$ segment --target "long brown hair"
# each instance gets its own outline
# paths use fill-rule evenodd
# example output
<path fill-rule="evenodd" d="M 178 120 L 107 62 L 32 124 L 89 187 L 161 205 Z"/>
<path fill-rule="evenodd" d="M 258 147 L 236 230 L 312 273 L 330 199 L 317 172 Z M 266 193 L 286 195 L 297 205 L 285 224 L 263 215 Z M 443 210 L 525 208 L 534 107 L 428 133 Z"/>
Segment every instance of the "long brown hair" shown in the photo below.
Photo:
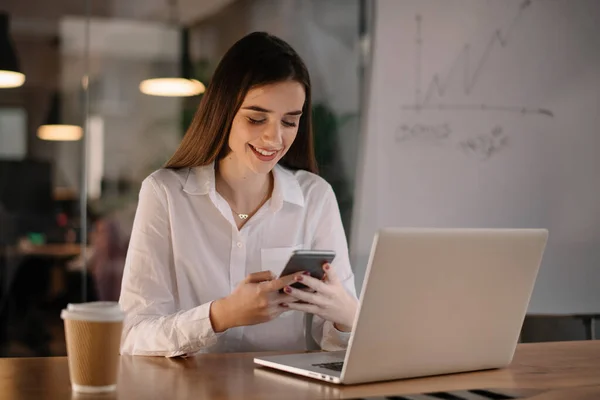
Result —
<path fill-rule="evenodd" d="M 264 32 L 254 32 L 237 41 L 226 53 L 217 68 L 195 114 L 191 124 L 178 148 L 165 167 L 173 169 L 206 165 L 221 159 L 229 153 L 228 140 L 233 119 L 241 106 L 248 91 L 255 87 L 288 80 L 296 81 L 303 85 L 305 90 L 305 98 L 296 138 L 288 151 L 279 163 L 291 169 L 301 169 L 316 173 L 317 167 L 313 146 L 311 88 L 308 70 L 299 55 L 283 40 Z"/>

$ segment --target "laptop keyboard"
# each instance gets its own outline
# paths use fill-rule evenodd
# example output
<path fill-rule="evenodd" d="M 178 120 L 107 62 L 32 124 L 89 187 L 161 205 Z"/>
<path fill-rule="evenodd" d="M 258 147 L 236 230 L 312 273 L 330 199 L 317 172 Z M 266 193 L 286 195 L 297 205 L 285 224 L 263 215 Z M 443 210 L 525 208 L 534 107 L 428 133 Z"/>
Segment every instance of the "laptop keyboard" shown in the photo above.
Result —
<path fill-rule="evenodd" d="M 341 372 L 344 364 L 344 362 L 330 362 L 332 363 L 313 364 L 312 366 L 323 368 L 335 371 Z"/>

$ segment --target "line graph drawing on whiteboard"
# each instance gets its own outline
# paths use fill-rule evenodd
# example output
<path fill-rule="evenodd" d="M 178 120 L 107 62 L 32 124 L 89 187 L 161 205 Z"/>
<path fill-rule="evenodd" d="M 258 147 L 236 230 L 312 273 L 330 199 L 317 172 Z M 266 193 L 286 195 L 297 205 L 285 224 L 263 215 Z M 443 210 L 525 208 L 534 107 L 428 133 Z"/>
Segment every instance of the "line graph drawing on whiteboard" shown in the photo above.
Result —
<path fill-rule="evenodd" d="M 484 70 L 492 53 L 499 48 L 506 48 L 511 41 L 511 36 L 521 17 L 531 6 L 533 0 L 524 0 L 520 5 L 516 14 L 507 28 L 503 30 L 499 28 L 494 30 L 486 45 L 482 55 L 477 62 L 471 62 L 471 43 L 466 43 L 458 54 L 446 75 L 442 78 L 439 73 L 434 74 L 424 92 L 422 88 L 422 74 L 423 40 L 422 30 L 423 26 L 423 18 L 420 14 L 416 14 L 415 67 L 415 82 L 416 82 L 414 103 L 401 106 L 405 110 L 411 110 L 419 112 L 423 110 L 474 111 L 494 111 L 536 115 L 548 117 L 554 117 L 554 113 L 550 110 L 545 108 L 481 103 L 482 104 L 461 104 L 453 102 L 434 102 L 432 97 L 444 98 L 451 83 L 462 66 L 462 88 L 465 96 L 470 96 Z M 473 72 L 470 71 L 475 65 Z"/>

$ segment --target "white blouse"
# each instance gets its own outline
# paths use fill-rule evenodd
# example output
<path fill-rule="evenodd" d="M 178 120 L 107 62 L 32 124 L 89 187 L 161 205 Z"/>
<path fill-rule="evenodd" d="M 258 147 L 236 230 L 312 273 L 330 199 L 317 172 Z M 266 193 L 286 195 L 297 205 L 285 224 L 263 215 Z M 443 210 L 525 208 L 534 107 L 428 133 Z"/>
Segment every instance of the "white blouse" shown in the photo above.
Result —
<path fill-rule="evenodd" d="M 276 319 L 263 324 L 233 328 L 218 334 L 214 332 L 209 317 L 210 302 L 229 295 L 248 274 L 269 269 L 278 277 L 293 249 L 325 249 L 337 252 L 331 267 L 336 269 L 346 289 L 356 297 L 353 273 L 350 266 L 346 239 L 334 193 L 330 185 L 317 175 L 302 170 L 293 172 L 278 165 L 274 168 L 274 186 L 272 196 L 239 231 L 228 203 L 216 192 L 214 165 L 176 170 L 161 169 L 146 178 L 142 184 L 125 266 L 120 303 L 126 314 L 121 345 L 121 354 L 166 356 L 171 357 L 201 352 L 293 351 L 307 349 L 304 314 L 296 311 L 286 312 Z M 312 323 L 312 337 L 325 350 L 339 350 L 347 347 L 350 334 L 338 331 L 332 323 L 315 316 Z"/>

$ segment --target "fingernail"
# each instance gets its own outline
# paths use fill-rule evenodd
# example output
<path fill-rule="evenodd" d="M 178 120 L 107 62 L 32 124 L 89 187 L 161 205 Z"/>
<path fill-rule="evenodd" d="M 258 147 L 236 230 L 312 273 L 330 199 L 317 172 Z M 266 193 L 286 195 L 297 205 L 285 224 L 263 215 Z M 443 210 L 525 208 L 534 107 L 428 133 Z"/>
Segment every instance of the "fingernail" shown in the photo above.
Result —
<path fill-rule="evenodd" d="M 284 288 L 284 291 L 287 293 L 291 293 L 292 291 L 291 287 L 287 286 Z"/>
<path fill-rule="evenodd" d="M 308 275 L 309 277 L 310 273 L 309 271 L 305 271 L 301 273 L 304 275 Z"/>
<path fill-rule="evenodd" d="M 295 279 L 297 281 L 302 281 L 303 279 L 303 277 L 301 276 L 296 276 Z"/>
<path fill-rule="evenodd" d="M 280 303 L 280 306 L 285 308 L 289 307 L 288 304 L 284 303 Z"/>
<path fill-rule="evenodd" d="M 325 271 L 326 270 L 329 270 L 330 266 L 327 262 L 324 266 Z"/>

